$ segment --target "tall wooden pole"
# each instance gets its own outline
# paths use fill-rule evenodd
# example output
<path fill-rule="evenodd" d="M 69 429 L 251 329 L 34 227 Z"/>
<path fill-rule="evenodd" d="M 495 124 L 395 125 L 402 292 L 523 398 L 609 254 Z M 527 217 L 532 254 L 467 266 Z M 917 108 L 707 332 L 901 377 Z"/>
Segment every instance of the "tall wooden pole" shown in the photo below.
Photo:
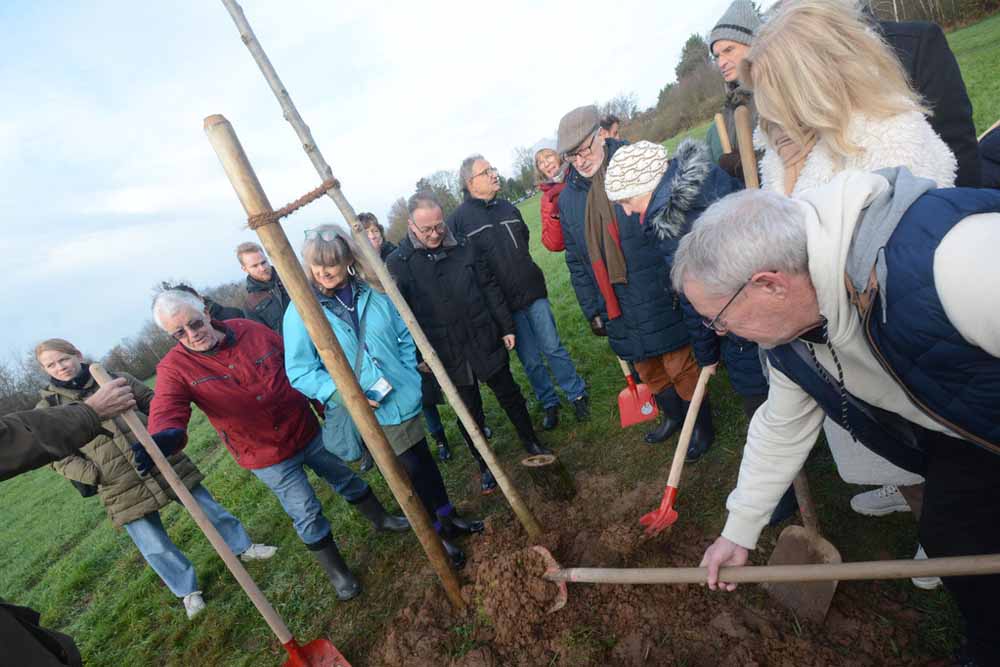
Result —
<path fill-rule="evenodd" d="M 502 467 L 468 409 L 462 401 L 454 384 L 378 254 L 368 241 L 352 207 L 338 185 L 326 191 L 349 225 L 366 264 L 372 268 L 409 329 L 424 360 L 432 371 L 453 409 L 470 436 L 475 447 L 489 468 L 516 515 L 530 537 L 535 538 L 543 532 L 540 525 Z M 306 125 L 256 37 L 241 8 L 235 0 L 221 0 L 238 28 L 242 39 L 259 67 L 282 108 L 284 118 L 292 125 L 306 153 L 322 180 L 333 179 L 333 174 Z"/>
<path fill-rule="evenodd" d="M 273 264 L 277 267 L 294 305 L 298 311 L 327 371 L 333 379 L 343 402 L 418 538 L 431 563 L 441 580 L 450 601 L 455 608 L 463 609 L 465 605 L 460 593 L 459 582 L 448 557 L 424 507 L 415 495 L 409 479 L 396 457 L 359 384 L 291 246 L 280 224 L 272 223 L 258 227 L 256 231 Z M 222 115 L 211 115 L 204 120 L 204 129 L 240 201 L 249 216 L 274 211 L 230 123 Z"/>

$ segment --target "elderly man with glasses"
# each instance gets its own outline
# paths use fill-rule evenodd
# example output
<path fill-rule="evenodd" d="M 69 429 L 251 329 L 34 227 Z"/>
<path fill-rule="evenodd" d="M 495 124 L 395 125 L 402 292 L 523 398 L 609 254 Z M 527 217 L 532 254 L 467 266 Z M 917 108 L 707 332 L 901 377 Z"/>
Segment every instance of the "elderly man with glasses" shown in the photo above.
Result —
<path fill-rule="evenodd" d="M 599 112 L 595 106 L 585 106 L 567 113 L 559 123 L 557 151 L 571 164 L 559 202 L 561 224 L 566 248 L 566 260 L 578 301 L 595 334 L 608 336 L 611 348 L 620 358 L 633 363 L 641 378 L 650 387 L 663 414 L 662 422 L 644 437 L 648 444 L 663 442 L 680 430 L 685 414 L 684 400 L 690 402 L 699 374 L 678 296 L 671 289 L 661 250 L 647 239 L 639 215 L 628 213 L 609 200 L 604 184 L 610 159 L 626 143 L 601 137 Z M 699 458 L 708 448 L 714 436 L 708 411 L 701 421 L 698 446 L 688 452 L 689 461 Z"/>
<path fill-rule="evenodd" d="M 717 579 L 720 565 L 743 566 L 779 496 L 802 467 L 826 417 L 835 420 L 862 446 L 927 480 L 918 530 L 928 557 L 999 553 L 1000 537 L 996 521 L 1000 500 L 1000 273 L 994 252 L 1000 241 L 1000 192 L 963 188 L 937 189 L 932 181 L 913 177 L 904 167 L 869 173 L 848 171 L 792 200 L 772 192 L 748 191 L 732 195 L 711 206 L 680 243 L 674 258 L 672 280 L 713 327 L 754 341 L 767 350 L 770 386 L 768 400 L 751 421 L 737 486 L 728 499 L 729 516 L 721 536 L 705 553 L 709 587 L 735 587 Z M 943 578 L 945 586 L 954 596 L 967 625 L 971 665 L 1000 665 L 1000 616 L 996 613 L 1000 576 Z"/>
<path fill-rule="evenodd" d="M 560 402 L 550 372 L 574 408 L 576 419 L 581 422 L 589 418 L 589 402 L 585 385 L 560 338 L 549 301 L 544 274 L 531 257 L 529 250 L 529 230 L 518 208 L 497 195 L 500 188 L 497 171 L 479 154 L 467 158 L 462 162 L 459 174 L 465 196 L 464 201 L 449 217 L 447 224 L 459 238 L 466 238 L 485 259 L 497 281 L 514 319 L 517 341 L 516 350 L 544 415 L 541 427 L 546 430 L 554 429 L 558 424 Z"/>
<path fill-rule="evenodd" d="M 388 515 L 366 482 L 357 476 L 342 460 L 324 448 L 319 423 L 305 396 L 291 387 L 284 368 L 283 338 L 262 324 L 240 318 L 223 322 L 209 320 L 203 301 L 186 291 L 170 290 L 158 294 L 153 303 L 153 316 L 158 326 L 179 342 L 157 365 L 156 392 L 150 407 L 148 430 L 153 433 L 186 431 L 193 404 L 202 409 L 239 466 L 251 471 L 274 492 L 308 550 L 312 551 L 330 579 L 339 600 L 347 600 L 357 596 L 362 588 L 343 560 L 304 468 L 309 467 L 379 530 L 402 532 L 410 529 L 405 517 Z"/>
<path fill-rule="evenodd" d="M 466 238 L 457 238 L 445 223 L 441 206 L 431 193 L 421 192 L 412 196 L 408 203 L 408 232 L 395 253 L 388 258 L 387 266 L 398 286 L 480 428 L 485 420 L 478 382 L 483 381 L 490 387 L 514 427 L 525 451 L 532 455 L 551 453 L 538 441 L 522 394 L 510 371 L 508 353 L 516 344 L 515 325 L 502 290 L 487 261 Z M 461 431 L 480 467 L 482 494 L 495 491 L 496 482 L 474 447 L 466 431 L 460 424 Z"/>

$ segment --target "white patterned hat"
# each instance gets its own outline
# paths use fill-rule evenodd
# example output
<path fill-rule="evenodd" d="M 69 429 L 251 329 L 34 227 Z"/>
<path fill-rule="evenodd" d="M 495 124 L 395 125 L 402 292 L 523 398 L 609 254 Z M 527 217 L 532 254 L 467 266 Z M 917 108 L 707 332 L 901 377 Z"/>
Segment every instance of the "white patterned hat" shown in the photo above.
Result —
<path fill-rule="evenodd" d="M 609 200 L 613 202 L 644 194 L 654 190 L 668 166 L 668 153 L 664 146 L 647 141 L 641 141 L 623 146 L 616 151 L 608 166 L 605 178 L 605 187 Z"/>

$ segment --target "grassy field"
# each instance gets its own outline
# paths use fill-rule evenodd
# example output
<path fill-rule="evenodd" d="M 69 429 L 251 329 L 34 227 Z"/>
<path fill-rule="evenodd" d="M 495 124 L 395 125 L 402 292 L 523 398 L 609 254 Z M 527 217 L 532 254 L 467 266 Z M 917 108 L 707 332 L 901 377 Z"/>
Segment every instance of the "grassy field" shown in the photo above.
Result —
<path fill-rule="evenodd" d="M 45 624 L 75 636 L 89 666 L 280 664 L 283 653 L 261 619 L 189 518 L 175 505 L 162 513 L 170 535 L 195 564 L 209 608 L 189 623 L 181 606 L 147 566 L 124 532 L 113 530 L 96 498 L 84 499 L 63 479 L 45 468 L 0 484 L 0 597 L 41 610 Z M 368 653 L 397 609 L 434 582 L 419 563 L 422 557 L 413 535 L 377 535 L 324 485 L 315 484 L 341 547 L 366 589 L 362 597 L 346 604 L 337 602 L 328 582 L 301 543 L 273 495 L 250 474 L 235 464 L 200 413 L 191 422 L 188 452 L 207 476 L 206 485 L 221 502 L 243 520 L 254 540 L 279 545 L 278 555 L 270 562 L 249 564 L 250 572 L 299 639 L 328 636 L 357 666 L 369 664 Z M 547 276 L 550 298 L 566 345 L 590 387 L 594 418 L 578 425 L 566 409 L 560 427 L 543 438 L 558 449 L 571 469 L 613 472 L 626 482 L 664 478 L 673 446 L 650 447 L 641 442 L 642 427 L 621 431 L 614 399 L 623 384 L 618 366 L 605 341 L 592 336 L 575 300 L 562 255 L 549 253 L 539 245 L 538 199 L 530 199 L 520 206 L 533 233 L 533 254 Z M 859 490 L 839 481 L 826 448 L 817 448 L 809 467 L 824 530 L 847 560 L 912 556 L 917 540 L 911 515 L 898 514 L 879 519 L 864 518 L 849 510 L 846 500 Z M 720 375 L 711 386 L 718 441 L 703 461 L 685 470 L 686 518 L 707 534 L 717 533 L 724 519 L 723 500 L 735 482 L 746 424 L 738 401 Z M 1000 116 L 1000 86 L 995 77 L 1000 55 L 1000 15 L 949 35 L 976 106 L 976 124 L 982 130 Z M 957 637 L 957 614 L 945 593 L 918 591 L 905 582 L 889 584 L 925 614 L 922 647 L 928 655 L 945 655 Z M 476 492 L 472 462 L 453 426 L 453 415 L 444 411 L 457 458 L 442 468 L 452 497 L 470 513 L 493 514 L 513 521 L 501 498 L 481 499 Z M 513 432 L 489 392 L 484 392 L 496 451 L 506 463 L 514 463 L 519 452 Z M 378 473 L 367 477 L 383 500 L 390 497 Z M 521 387 L 528 386 L 518 363 L 513 364 Z M 707 124 L 685 133 L 702 138 Z M 539 516 L 542 523 L 559 521 L 559 517 Z M 509 465 L 521 485 L 518 466 Z"/>

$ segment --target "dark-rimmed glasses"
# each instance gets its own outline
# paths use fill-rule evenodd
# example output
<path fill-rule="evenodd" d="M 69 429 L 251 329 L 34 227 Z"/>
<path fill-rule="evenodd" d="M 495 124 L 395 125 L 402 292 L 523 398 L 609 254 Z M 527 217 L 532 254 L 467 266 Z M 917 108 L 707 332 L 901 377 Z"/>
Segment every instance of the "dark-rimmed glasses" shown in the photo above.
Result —
<path fill-rule="evenodd" d="M 721 317 L 726 310 L 736 299 L 745 288 L 752 281 L 752 277 L 745 282 L 741 286 L 711 321 L 703 317 L 701 321 L 703 325 L 714 332 L 721 334 L 726 332 L 727 328 L 719 323 Z"/>
<path fill-rule="evenodd" d="M 447 226 L 445 222 L 441 222 L 425 228 L 418 225 L 411 220 L 410 222 L 413 226 L 420 234 L 425 235 L 436 234 L 441 235 L 446 232 Z"/>
<path fill-rule="evenodd" d="M 498 170 L 494 167 L 490 166 L 479 172 L 473 175 L 470 180 L 477 178 L 484 175 L 498 175 Z"/>
<path fill-rule="evenodd" d="M 573 161 L 576 157 L 589 158 L 592 154 L 595 142 L 600 133 L 598 128 L 593 133 L 591 139 L 585 147 L 578 147 L 575 151 L 571 151 L 563 154 L 563 159 L 569 161 Z"/>
<path fill-rule="evenodd" d="M 187 336 L 189 332 L 196 332 L 202 329 L 206 325 L 206 321 L 203 319 L 199 319 L 190 321 L 180 329 L 170 334 L 172 338 L 179 342 Z"/>

